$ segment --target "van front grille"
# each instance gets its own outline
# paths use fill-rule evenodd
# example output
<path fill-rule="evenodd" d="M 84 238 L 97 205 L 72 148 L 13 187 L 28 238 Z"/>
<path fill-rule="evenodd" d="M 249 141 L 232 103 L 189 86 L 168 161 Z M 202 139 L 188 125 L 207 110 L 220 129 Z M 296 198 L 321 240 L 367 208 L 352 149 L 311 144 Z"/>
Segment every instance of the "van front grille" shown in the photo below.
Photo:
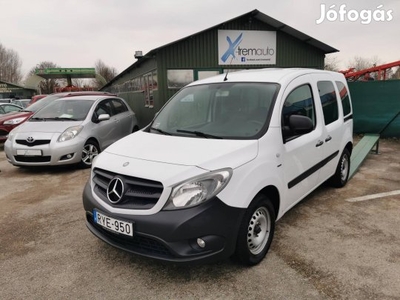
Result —
<path fill-rule="evenodd" d="M 163 186 L 161 182 L 154 181 L 115 173 L 101 169 L 96 168 L 93 170 L 94 174 L 93 181 L 94 187 L 94 191 L 99 198 L 103 201 L 114 207 L 130 209 L 151 209 L 158 201 L 163 191 Z M 121 179 L 124 185 L 124 193 L 120 201 L 115 204 L 109 201 L 107 194 L 107 190 L 110 183 L 115 178 Z"/>

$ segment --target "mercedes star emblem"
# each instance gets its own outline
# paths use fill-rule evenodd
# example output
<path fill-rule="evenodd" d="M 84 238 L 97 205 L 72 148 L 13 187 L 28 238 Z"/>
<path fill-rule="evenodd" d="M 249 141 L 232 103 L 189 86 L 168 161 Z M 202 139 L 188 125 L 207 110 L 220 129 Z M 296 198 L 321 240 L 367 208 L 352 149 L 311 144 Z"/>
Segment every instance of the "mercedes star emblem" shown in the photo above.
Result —
<path fill-rule="evenodd" d="M 110 182 L 107 189 L 107 195 L 108 199 L 111 203 L 116 204 L 121 200 L 124 194 L 124 184 L 121 178 L 115 177 L 117 178 L 113 178 Z"/>

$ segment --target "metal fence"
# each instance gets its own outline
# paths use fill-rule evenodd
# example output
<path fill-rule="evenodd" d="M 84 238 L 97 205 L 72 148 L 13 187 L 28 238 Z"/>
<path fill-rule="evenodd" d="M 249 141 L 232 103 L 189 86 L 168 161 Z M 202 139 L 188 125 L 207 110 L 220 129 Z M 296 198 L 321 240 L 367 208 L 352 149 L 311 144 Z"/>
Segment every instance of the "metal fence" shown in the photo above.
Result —
<path fill-rule="evenodd" d="M 384 137 L 400 137 L 400 80 L 388 80 L 384 81 L 349 82 L 349 87 L 352 98 L 354 118 L 354 133 L 358 134 L 369 133 L 379 133 Z"/>

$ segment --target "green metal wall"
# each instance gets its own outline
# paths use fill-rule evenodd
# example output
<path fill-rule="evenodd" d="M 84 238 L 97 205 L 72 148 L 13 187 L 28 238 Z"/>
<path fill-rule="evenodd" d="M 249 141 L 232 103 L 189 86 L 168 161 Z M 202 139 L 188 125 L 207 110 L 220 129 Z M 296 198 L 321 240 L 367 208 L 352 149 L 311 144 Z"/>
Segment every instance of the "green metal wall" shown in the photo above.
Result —
<path fill-rule="evenodd" d="M 28 89 L 21 86 L 16 85 L 1 81 L 0 82 L 0 99 L 10 98 L 14 98 L 16 97 L 22 99 L 29 99 L 34 95 L 37 93 L 34 89 Z"/>
<path fill-rule="evenodd" d="M 157 62 L 159 93 L 159 101 L 162 106 L 178 90 L 172 90 L 167 88 L 167 69 L 182 69 L 186 68 L 197 69 L 220 69 L 222 74 L 222 69 L 230 67 L 218 65 L 218 30 L 253 30 L 276 31 L 276 28 L 270 26 L 254 18 L 251 23 L 247 23 L 247 19 L 238 19 L 223 25 L 217 29 L 205 31 L 168 46 L 160 49 L 157 54 Z M 323 69 L 324 65 L 325 54 L 320 50 L 297 39 L 281 31 L 277 31 L 277 64 L 270 67 L 303 67 Z M 245 68 L 260 68 L 260 65 L 246 65 Z M 235 68 L 234 64 L 231 68 Z M 243 68 L 243 66 L 238 67 Z"/>
<path fill-rule="evenodd" d="M 400 80 L 388 80 L 386 81 L 349 82 L 350 93 L 352 98 L 354 121 L 354 133 L 360 134 L 365 133 L 380 133 L 384 137 L 400 137 L 400 115 L 396 115 L 400 112 Z M 383 132 L 381 132 L 392 119 L 393 121 Z"/>
<path fill-rule="evenodd" d="M 145 100 L 144 93 L 135 91 L 133 92 L 126 92 L 118 93 L 118 96 L 126 100 L 128 104 L 132 109 L 135 113 L 138 120 L 139 127 L 141 128 L 145 126 L 153 119 L 154 115 L 161 107 L 159 101 L 155 101 L 154 107 L 151 108 L 145 107 Z M 155 58 L 151 58 L 144 61 L 135 68 L 124 71 L 125 73 L 113 84 L 115 85 L 122 84 L 127 81 L 141 76 L 157 69 L 157 62 Z M 159 94 L 160 86 L 159 89 L 153 91 L 153 96 L 155 100 L 160 98 Z M 106 91 L 113 92 L 109 87 Z"/>
<path fill-rule="evenodd" d="M 218 29 L 229 30 L 252 30 L 275 31 L 277 30 L 258 20 L 253 20 L 251 24 L 244 25 L 241 19 L 231 23 L 227 23 L 222 27 L 214 30 L 206 31 L 194 36 L 185 39 L 160 50 L 158 54 L 158 68 L 159 72 L 166 72 L 166 68 L 223 68 L 217 64 L 218 60 Z M 309 67 L 323 69 L 325 56 L 323 52 L 305 43 L 278 30 L 277 33 L 277 64 L 271 67 Z M 260 65 L 246 65 L 246 68 L 260 68 Z M 232 65 L 233 69 L 236 66 Z"/>
<path fill-rule="evenodd" d="M 119 95 L 127 100 L 129 104 L 136 113 L 138 117 L 140 127 L 146 126 L 151 121 L 155 114 L 167 101 L 171 96 L 177 92 L 177 89 L 168 89 L 167 82 L 167 69 L 174 69 L 218 70 L 222 73 L 223 69 L 230 67 L 218 65 L 218 30 L 248 30 L 277 31 L 277 64 L 269 67 L 305 67 L 323 69 L 325 56 L 322 51 L 270 26 L 263 22 L 253 18 L 250 23 L 248 17 L 233 20 L 225 23 L 218 28 L 214 28 L 201 32 L 165 46 L 161 47 L 150 52 L 155 57 L 148 59 L 151 62 L 146 62 L 141 65 L 134 64 L 132 70 L 128 69 L 121 74 L 122 75 L 114 84 L 119 84 L 156 69 L 158 81 L 158 89 L 154 95 L 154 107 L 150 108 L 144 107 L 144 97 L 142 93 L 134 92 L 120 93 Z M 265 67 L 270 66 L 250 65 L 246 65 L 245 69 Z M 243 66 L 233 65 L 230 68 L 243 68 Z"/>
<path fill-rule="evenodd" d="M 276 67 L 300 67 L 309 68 L 324 69 L 324 64 L 325 54 L 320 50 L 308 44 L 306 44 L 297 39 L 293 37 L 278 31 L 277 36 L 277 63 Z"/>

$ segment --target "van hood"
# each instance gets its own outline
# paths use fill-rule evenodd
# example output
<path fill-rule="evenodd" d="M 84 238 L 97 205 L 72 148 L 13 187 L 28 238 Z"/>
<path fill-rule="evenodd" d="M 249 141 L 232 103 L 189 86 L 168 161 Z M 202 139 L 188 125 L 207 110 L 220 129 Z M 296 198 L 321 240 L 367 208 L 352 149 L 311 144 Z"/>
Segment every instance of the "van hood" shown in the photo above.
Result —
<path fill-rule="evenodd" d="M 212 139 L 171 136 L 150 133 L 139 131 L 118 141 L 107 148 L 104 152 L 116 155 L 148 161 L 164 163 L 187 166 L 196 166 L 208 170 L 214 170 L 227 167 L 236 168 L 254 159 L 258 153 L 258 140 L 234 140 Z"/>
<path fill-rule="evenodd" d="M 29 121 L 24 123 L 17 127 L 16 132 L 21 133 L 31 133 L 35 132 L 52 133 L 62 133 L 69 127 L 78 125 L 82 123 L 81 121 L 41 121 L 35 122 L 37 121 L 31 122 Z"/>

